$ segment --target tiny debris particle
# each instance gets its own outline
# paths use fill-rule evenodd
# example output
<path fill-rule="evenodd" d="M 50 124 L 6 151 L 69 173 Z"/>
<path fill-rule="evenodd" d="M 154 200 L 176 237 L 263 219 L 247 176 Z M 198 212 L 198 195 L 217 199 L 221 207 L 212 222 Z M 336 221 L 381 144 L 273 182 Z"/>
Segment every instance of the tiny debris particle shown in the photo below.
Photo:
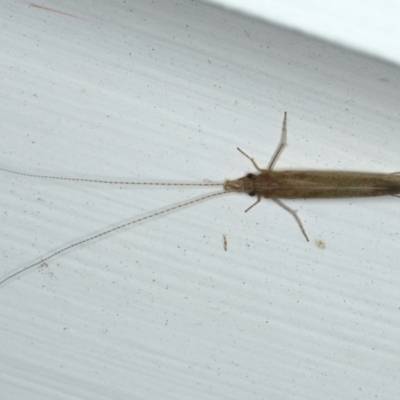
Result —
<path fill-rule="evenodd" d="M 223 245 L 224 251 L 227 251 L 228 249 L 227 238 L 225 234 L 223 234 Z"/>

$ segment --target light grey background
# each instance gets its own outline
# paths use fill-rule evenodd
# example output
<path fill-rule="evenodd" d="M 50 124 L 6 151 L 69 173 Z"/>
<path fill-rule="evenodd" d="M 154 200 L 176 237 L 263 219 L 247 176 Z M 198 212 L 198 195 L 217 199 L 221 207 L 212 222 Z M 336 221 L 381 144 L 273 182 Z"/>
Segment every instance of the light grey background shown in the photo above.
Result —
<path fill-rule="evenodd" d="M 323 201 L 291 201 L 287 204 L 298 210 L 311 240 L 307 244 L 291 216 L 267 200 L 247 214 L 242 213 L 254 200 L 245 195 L 228 195 L 143 224 L 54 260 L 0 289 L 0 385 L 6 399 L 123 399 L 128 398 L 159 399 L 295 399 L 396 399 L 399 392 L 400 271 L 399 266 L 399 199 L 393 198 Z M 254 169 L 236 150 L 237 145 L 255 157 L 261 165 L 266 165 L 279 140 L 283 111 L 289 112 L 289 143 L 276 168 L 359 170 L 386 172 L 399 171 L 399 68 L 322 43 L 298 33 L 197 2 L 52 2 L 50 11 L 20 2 L 4 1 L 1 17 L 1 167 L 31 173 L 67 176 L 172 181 L 223 180 L 237 178 Z M 55 248 L 98 229 L 201 194 L 204 190 L 106 186 L 26 178 L 1 172 L 0 274 L 5 274 Z M 222 235 L 227 236 L 228 252 L 223 250 Z"/>
<path fill-rule="evenodd" d="M 265 19 L 274 23 L 278 23 L 285 27 L 294 28 L 306 33 L 343 46 L 360 51 L 400 64 L 400 47 L 397 40 L 400 35 L 400 26 L 398 19 L 400 12 L 400 2 L 396 0 L 343 0 L 329 1 L 309 0 L 305 1 L 291 0 L 203 0 L 208 2 L 237 10 L 259 18 Z"/>

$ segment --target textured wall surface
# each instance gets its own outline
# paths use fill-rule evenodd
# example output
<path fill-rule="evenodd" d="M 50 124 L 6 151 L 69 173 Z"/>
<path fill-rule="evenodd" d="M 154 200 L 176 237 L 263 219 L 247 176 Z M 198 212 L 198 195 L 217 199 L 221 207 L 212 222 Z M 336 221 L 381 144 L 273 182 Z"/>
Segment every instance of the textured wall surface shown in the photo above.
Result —
<path fill-rule="evenodd" d="M 395 197 L 325 201 L 293 200 L 286 203 L 298 211 L 311 240 L 307 244 L 291 216 L 267 199 L 245 215 L 254 198 L 231 194 L 154 219 L 61 255 L 0 287 L 0 387 L 4 399 L 348 399 L 399 399 L 400 270 L 399 266 L 400 202 Z M 174 2 L 54 1 L 47 7 L 6 0 L 1 5 L 1 91 L 0 168 L 41 175 L 170 182 L 231 180 L 254 170 L 249 161 L 235 150 L 238 146 L 266 166 L 279 141 L 283 112 L 288 111 L 288 146 L 277 165 L 279 169 L 322 169 L 391 172 L 400 170 L 400 69 L 270 24 L 198 2 L 179 0 Z M 185 189 L 69 182 L 20 176 L 0 171 L 0 277 L 98 230 L 211 191 L 206 188 Z"/>

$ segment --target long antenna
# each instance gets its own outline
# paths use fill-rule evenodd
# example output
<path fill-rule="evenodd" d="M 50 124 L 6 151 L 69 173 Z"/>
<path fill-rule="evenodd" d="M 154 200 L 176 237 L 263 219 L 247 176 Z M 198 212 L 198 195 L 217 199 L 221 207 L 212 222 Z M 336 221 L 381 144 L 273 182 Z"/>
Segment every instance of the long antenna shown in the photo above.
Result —
<path fill-rule="evenodd" d="M 224 182 L 196 183 L 175 183 L 149 182 L 127 181 L 118 181 L 104 180 L 94 179 L 78 178 L 58 176 L 32 174 L 21 172 L 16 171 L 0 167 L 0 171 L 11 173 L 17 175 L 29 177 L 68 181 L 88 182 L 95 183 L 104 184 L 127 185 L 136 185 L 159 186 L 203 186 L 223 186 Z"/>
<path fill-rule="evenodd" d="M 49 255 L 40 258 L 35 261 L 33 261 L 26 266 L 20 267 L 11 271 L 0 280 L 0 288 L 10 282 L 18 276 L 27 272 L 33 268 L 59 255 L 79 246 L 103 237 L 114 232 L 122 230 L 130 226 L 171 212 L 211 198 L 224 195 L 231 192 L 225 191 L 220 192 L 216 192 L 189 200 L 175 205 L 175 206 L 165 208 L 138 218 L 135 217 L 124 222 L 113 226 L 104 228 L 101 230 L 91 234 L 87 237 L 78 239 L 66 246 L 54 249 Z"/>

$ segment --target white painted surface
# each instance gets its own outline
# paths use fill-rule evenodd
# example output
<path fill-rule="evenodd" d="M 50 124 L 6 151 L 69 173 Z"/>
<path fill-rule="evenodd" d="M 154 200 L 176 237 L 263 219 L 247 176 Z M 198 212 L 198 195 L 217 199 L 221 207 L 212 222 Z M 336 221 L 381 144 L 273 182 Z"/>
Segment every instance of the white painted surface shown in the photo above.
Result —
<path fill-rule="evenodd" d="M 396 0 L 343 0 L 329 1 L 309 0 L 305 1 L 289 0 L 207 0 L 207 1 L 275 23 L 306 33 L 331 42 L 335 43 L 399 64 L 400 60 L 400 48 L 399 44 L 400 30 L 399 18 L 400 12 L 400 2 Z"/>
<path fill-rule="evenodd" d="M 399 205 L 397 198 L 325 201 L 292 201 L 287 203 L 298 210 L 312 241 L 307 244 L 290 216 L 265 200 L 247 215 L 242 212 L 254 200 L 241 195 L 230 195 L 155 220 L 70 253 L 0 289 L 0 387 L 5 399 L 126 399 L 212 399 L 322 399 L 398 399 L 399 387 Z M 53 2 L 51 11 L 5 0 L 0 15 L 2 27 L 1 153 L 0 167 L 45 174 L 172 181 L 236 178 L 253 169 L 247 160 L 236 151 L 237 145 L 266 165 L 278 142 L 283 112 L 289 112 L 289 144 L 277 167 L 390 171 L 399 170 L 399 69 L 276 27 L 200 3 L 183 1 L 171 3 L 161 1 L 129 6 L 122 2 Z M 1 275 L 67 242 L 108 225 L 200 194 L 201 190 L 110 187 L 34 179 L 1 173 Z M 222 234 L 227 235 L 228 251 L 223 251 Z M 327 245 L 323 251 L 314 243 L 319 239 Z"/>

